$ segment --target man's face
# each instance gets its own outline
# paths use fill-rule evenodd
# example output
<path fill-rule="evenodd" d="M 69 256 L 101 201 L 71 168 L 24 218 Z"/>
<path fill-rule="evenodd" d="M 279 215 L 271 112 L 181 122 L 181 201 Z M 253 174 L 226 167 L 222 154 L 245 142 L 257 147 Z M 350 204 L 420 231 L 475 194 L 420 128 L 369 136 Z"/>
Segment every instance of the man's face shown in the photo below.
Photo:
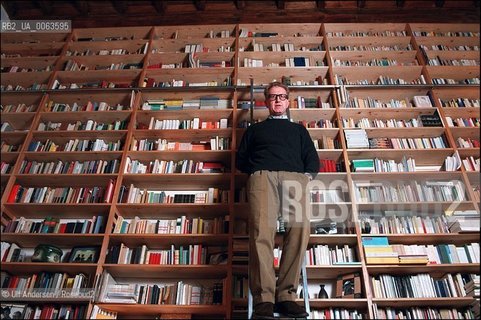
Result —
<path fill-rule="evenodd" d="M 266 98 L 266 105 L 268 108 L 271 115 L 277 116 L 284 115 L 289 105 L 289 101 L 288 97 L 284 88 L 280 87 L 273 87 L 269 90 L 269 94 Z"/>

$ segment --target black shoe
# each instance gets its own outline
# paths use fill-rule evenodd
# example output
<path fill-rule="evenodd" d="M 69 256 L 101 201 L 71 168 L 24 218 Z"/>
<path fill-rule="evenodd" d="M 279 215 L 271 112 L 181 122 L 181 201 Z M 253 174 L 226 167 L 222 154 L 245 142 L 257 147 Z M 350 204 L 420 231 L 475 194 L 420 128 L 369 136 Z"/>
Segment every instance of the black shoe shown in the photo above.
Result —
<path fill-rule="evenodd" d="M 252 315 L 252 319 L 275 319 L 273 314 L 274 308 L 274 304 L 270 302 L 263 302 L 258 304 L 254 307 L 254 311 Z"/>
<path fill-rule="evenodd" d="M 282 316 L 294 318 L 304 318 L 308 316 L 309 315 L 306 311 L 304 307 L 299 306 L 296 302 L 292 301 L 285 301 L 277 303 L 276 304 L 276 311 L 280 313 Z"/>

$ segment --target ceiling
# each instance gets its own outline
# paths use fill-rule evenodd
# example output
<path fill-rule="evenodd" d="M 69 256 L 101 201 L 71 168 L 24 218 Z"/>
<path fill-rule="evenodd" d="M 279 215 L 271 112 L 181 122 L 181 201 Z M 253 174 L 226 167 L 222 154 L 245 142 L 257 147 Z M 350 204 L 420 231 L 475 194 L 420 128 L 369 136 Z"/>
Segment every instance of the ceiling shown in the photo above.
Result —
<path fill-rule="evenodd" d="M 224 23 L 239 23 L 326 22 L 422 22 L 479 23 L 480 19 L 479 4 L 480 0 L 361 0 L 348 1 L 313 0 L 309 1 L 291 0 L 246 1 L 238 0 L 201 0 L 179 1 L 156 0 L 152 1 L 87 1 L 83 0 L 67 1 L 10 1 L 1 1 L 11 20 L 29 20 L 54 19 L 71 20 L 74 28 L 155 25 L 217 24 Z"/>

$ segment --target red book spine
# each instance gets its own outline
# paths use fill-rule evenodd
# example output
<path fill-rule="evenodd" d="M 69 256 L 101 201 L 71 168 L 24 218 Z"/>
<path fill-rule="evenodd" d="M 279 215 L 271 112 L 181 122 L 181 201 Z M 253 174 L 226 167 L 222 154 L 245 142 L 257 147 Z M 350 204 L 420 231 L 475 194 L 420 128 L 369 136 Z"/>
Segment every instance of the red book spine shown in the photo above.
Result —
<path fill-rule="evenodd" d="M 17 184 L 13 186 L 8 197 L 7 202 L 8 203 L 14 203 L 16 199 L 18 192 L 21 186 Z"/>

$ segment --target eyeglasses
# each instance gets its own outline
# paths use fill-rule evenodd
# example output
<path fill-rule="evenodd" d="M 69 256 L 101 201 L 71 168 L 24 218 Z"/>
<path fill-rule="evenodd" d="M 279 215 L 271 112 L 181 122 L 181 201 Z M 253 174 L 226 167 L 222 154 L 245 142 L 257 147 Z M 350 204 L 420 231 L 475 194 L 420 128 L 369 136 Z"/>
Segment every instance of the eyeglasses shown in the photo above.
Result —
<path fill-rule="evenodd" d="M 267 98 L 272 101 L 278 100 L 277 99 L 278 97 L 280 101 L 286 101 L 284 100 L 288 99 L 288 95 L 286 94 L 269 94 L 268 93 Z"/>

